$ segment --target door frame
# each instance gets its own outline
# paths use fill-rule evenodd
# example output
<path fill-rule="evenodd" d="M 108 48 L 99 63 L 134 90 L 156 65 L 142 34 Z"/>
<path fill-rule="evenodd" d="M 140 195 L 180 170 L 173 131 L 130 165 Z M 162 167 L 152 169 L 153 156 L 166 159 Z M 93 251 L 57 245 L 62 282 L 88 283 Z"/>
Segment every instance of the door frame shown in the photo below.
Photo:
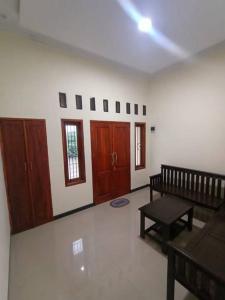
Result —
<path fill-rule="evenodd" d="M 94 175 L 93 158 L 93 153 L 92 136 L 92 124 L 99 123 L 117 124 L 121 123 L 124 124 L 129 125 L 129 138 L 130 142 L 129 147 L 129 184 L 129 191 L 131 191 L 131 122 L 123 121 L 118 121 L 100 120 L 90 120 L 90 130 L 91 148 L 91 154 L 92 172 L 92 187 L 93 203 L 96 205 L 100 203 L 96 203 L 96 201 L 94 195 Z M 110 201 L 109 199 L 108 201 Z"/>

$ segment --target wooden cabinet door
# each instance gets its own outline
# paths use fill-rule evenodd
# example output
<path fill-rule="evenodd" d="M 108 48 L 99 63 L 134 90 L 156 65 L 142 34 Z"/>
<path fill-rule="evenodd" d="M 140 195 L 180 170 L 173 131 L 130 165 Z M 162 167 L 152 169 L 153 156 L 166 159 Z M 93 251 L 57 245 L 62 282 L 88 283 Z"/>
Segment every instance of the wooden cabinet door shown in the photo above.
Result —
<path fill-rule="evenodd" d="M 94 201 L 96 204 L 107 201 L 130 192 L 130 127 L 129 123 L 117 122 L 91 121 L 91 131 L 92 153 L 93 186 Z"/>
<path fill-rule="evenodd" d="M 29 191 L 28 176 L 28 167 L 27 160 L 25 143 L 25 139 L 24 122 L 21 120 L 14 120 L 6 119 L 4 120 L 0 120 L 1 130 L 1 145 L 3 157 L 5 178 L 8 201 L 9 211 L 10 215 L 12 232 L 14 233 L 22 231 L 32 227 L 34 223 L 33 216 L 32 204 Z"/>
<path fill-rule="evenodd" d="M 92 155 L 92 159 L 93 181 L 93 190 L 94 202 L 97 204 L 111 199 L 112 195 L 112 152 L 112 130 L 110 122 L 91 121 L 91 133 Z"/>
<path fill-rule="evenodd" d="M 36 226 L 47 222 L 51 220 L 53 216 L 52 209 L 49 168 L 48 155 L 47 140 L 45 122 L 44 120 L 25 120 L 26 136 L 27 148 L 29 167 L 29 180 L 34 214 L 35 224 Z"/>
<path fill-rule="evenodd" d="M 113 168 L 113 198 L 119 197 L 130 192 L 130 124 L 123 122 L 116 122 L 112 124 L 113 132 L 113 149 L 115 160 Z"/>

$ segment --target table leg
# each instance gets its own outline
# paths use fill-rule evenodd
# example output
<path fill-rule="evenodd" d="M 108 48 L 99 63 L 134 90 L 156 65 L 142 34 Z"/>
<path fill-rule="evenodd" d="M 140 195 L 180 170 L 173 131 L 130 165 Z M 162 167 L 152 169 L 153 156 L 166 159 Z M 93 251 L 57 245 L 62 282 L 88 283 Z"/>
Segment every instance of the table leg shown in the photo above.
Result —
<path fill-rule="evenodd" d="M 192 231 L 193 217 L 193 208 L 189 210 L 188 215 L 188 230 L 191 231 Z"/>
<path fill-rule="evenodd" d="M 162 239 L 163 237 L 162 247 L 162 251 L 163 253 L 167 253 L 167 250 L 168 246 L 167 248 L 167 243 L 170 239 L 170 226 L 165 226 L 163 230 L 163 234 Z"/>
<path fill-rule="evenodd" d="M 145 237 L 145 216 L 143 212 L 140 212 L 140 237 L 144 239 Z"/>

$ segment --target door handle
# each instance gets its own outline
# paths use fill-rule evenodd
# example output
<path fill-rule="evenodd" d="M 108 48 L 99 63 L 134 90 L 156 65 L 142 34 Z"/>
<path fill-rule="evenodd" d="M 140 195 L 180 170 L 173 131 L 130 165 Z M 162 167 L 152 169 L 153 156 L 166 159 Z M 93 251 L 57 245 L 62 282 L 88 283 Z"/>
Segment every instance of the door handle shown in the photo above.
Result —
<path fill-rule="evenodd" d="M 117 154 L 118 153 L 114 152 L 115 156 L 115 161 L 117 165 Z"/>
<path fill-rule="evenodd" d="M 115 162 L 114 157 L 114 152 L 111 153 L 112 159 L 112 165 L 113 167 Z"/>

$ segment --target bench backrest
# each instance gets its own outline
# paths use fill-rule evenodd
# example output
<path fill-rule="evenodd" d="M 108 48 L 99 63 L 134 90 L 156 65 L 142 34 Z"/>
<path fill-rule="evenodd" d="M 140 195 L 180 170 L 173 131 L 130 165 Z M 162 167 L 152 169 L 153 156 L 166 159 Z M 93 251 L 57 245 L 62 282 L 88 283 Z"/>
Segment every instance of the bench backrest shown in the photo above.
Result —
<path fill-rule="evenodd" d="M 225 175 L 216 174 L 207 172 L 190 169 L 166 165 L 161 165 L 161 179 L 164 184 L 172 185 L 183 189 L 195 192 L 199 192 L 202 194 L 207 194 L 213 198 L 217 197 L 215 198 L 225 199 Z"/>

